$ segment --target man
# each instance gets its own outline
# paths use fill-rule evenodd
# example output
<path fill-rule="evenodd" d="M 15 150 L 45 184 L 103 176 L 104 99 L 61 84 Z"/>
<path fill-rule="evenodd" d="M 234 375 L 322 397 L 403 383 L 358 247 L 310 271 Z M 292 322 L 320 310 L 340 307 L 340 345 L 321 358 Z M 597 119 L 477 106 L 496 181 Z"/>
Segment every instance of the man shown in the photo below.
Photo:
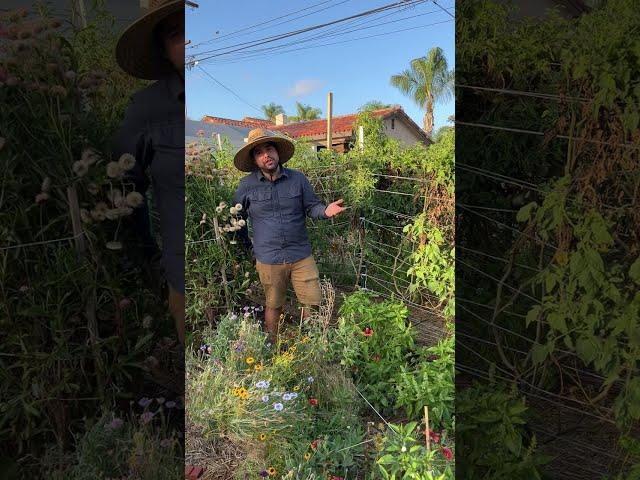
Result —
<path fill-rule="evenodd" d="M 308 312 L 309 307 L 321 305 L 321 294 L 318 270 L 312 255 L 305 224 L 305 215 L 318 220 L 331 218 L 345 211 L 340 199 L 326 206 L 319 201 L 307 179 L 302 173 L 282 166 L 293 156 L 295 148 L 292 142 L 263 129 L 258 128 L 249 132 L 247 145 L 243 146 L 234 157 L 234 164 L 239 170 L 251 173 L 242 179 L 233 199 L 233 203 L 242 205 L 241 216 L 250 220 L 253 231 L 253 246 L 257 270 L 266 295 L 265 318 L 265 327 L 272 342 L 276 340 L 278 332 L 278 323 L 285 300 L 288 281 L 292 282 L 297 298 L 304 308 L 303 312 Z M 241 231 L 241 236 L 248 240 L 246 226 Z"/>
<path fill-rule="evenodd" d="M 136 190 L 144 194 L 148 188 L 150 175 L 159 220 L 162 243 L 162 264 L 169 289 L 169 308 L 174 319 L 179 341 L 184 344 L 185 329 L 184 294 L 184 60 L 184 0 L 151 0 L 148 13 L 131 25 L 122 35 L 116 47 L 116 59 L 123 70 L 137 78 L 157 81 L 134 95 L 126 111 L 124 120 L 115 140 L 115 154 L 130 153 L 136 157 L 136 164 L 129 179 L 135 184 Z M 134 209 L 135 228 L 145 244 L 145 252 L 148 260 L 158 248 L 150 233 L 149 213 L 145 203 L 144 208 Z"/>

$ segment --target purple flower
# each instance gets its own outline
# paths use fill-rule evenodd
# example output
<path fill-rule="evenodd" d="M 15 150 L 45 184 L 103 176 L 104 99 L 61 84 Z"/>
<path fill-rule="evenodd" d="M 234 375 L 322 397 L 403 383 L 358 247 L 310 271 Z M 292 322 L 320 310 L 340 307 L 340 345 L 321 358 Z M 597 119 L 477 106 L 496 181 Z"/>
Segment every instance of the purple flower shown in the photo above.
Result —
<path fill-rule="evenodd" d="M 139 405 L 144 408 L 148 407 L 152 402 L 153 400 L 146 397 L 142 397 L 138 402 Z"/>
<path fill-rule="evenodd" d="M 246 313 L 249 309 L 249 308 L 248 306 L 244 306 L 243 309 Z"/>
<path fill-rule="evenodd" d="M 118 418 L 114 418 L 108 425 L 111 429 L 115 430 L 120 428 L 124 425 L 124 421 L 122 419 Z"/>
<path fill-rule="evenodd" d="M 235 321 L 238 317 L 234 312 L 232 315 L 231 313 L 230 319 L 233 321 Z"/>
<path fill-rule="evenodd" d="M 265 402 L 265 403 L 269 401 L 269 396 L 267 395 L 263 395 L 261 398 L 262 401 Z"/>
<path fill-rule="evenodd" d="M 274 406 L 274 410 L 278 411 L 282 411 L 284 407 L 282 403 L 276 403 L 272 406 Z"/>
<path fill-rule="evenodd" d="M 268 477 L 268 472 L 266 470 L 263 470 L 260 472 L 260 476 L 264 478 Z"/>
<path fill-rule="evenodd" d="M 176 406 L 176 402 L 172 401 L 169 401 L 165 403 L 166 408 L 170 408 L 169 409 L 177 407 Z"/>
<path fill-rule="evenodd" d="M 141 420 L 143 424 L 145 424 L 149 423 L 152 419 L 154 415 L 153 413 L 146 411 L 148 412 L 144 412 L 140 417 Z"/>

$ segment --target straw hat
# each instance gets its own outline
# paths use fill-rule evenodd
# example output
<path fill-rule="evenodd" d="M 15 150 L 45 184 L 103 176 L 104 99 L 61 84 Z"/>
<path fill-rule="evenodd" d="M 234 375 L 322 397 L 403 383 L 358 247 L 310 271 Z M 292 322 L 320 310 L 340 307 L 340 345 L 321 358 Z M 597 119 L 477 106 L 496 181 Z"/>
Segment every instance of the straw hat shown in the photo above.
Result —
<path fill-rule="evenodd" d="M 263 128 L 255 128 L 249 132 L 247 142 L 236 154 L 234 158 L 234 165 L 240 170 L 246 172 L 251 172 L 258 169 L 251 153 L 252 149 L 260 144 L 271 142 L 276 146 L 279 156 L 279 164 L 284 164 L 293 156 L 295 149 L 294 144 L 288 139 Z"/>
<path fill-rule="evenodd" d="M 159 23 L 170 15 L 184 10 L 185 0 L 150 0 L 149 11 L 127 28 L 119 38 L 116 48 L 116 60 L 123 70 L 135 77 L 143 79 L 154 80 L 161 78 L 165 74 L 173 72 L 174 68 L 168 59 L 164 56 L 161 48 L 158 44 L 154 34 L 155 29 Z"/>

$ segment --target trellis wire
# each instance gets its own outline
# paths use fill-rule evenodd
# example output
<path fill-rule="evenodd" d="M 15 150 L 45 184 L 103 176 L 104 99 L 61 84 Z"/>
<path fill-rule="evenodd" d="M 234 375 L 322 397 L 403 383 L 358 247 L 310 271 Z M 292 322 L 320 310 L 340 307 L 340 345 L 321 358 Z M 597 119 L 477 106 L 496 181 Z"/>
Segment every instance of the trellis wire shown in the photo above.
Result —
<path fill-rule="evenodd" d="M 471 122 L 465 122 L 456 120 L 453 122 L 457 125 L 468 126 L 487 129 L 532 135 L 537 136 L 546 136 L 548 133 L 537 131 L 518 128 L 493 125 Z M 639 149 L 640 146 L 632 143 L 625 143 L 607 142 L 581 137 L 574 137 L 561 134 L 554 134 L 552 138 L 556 138 L 578 142 L 584 142 L 602 145 L 635 149 Z"/>
<path fill-rule="evenodd" d="M 84 235 L 84 232 L 75 235 L 56 239 L 33 242 L 18 244 L 2 247 L 0 247 L 0 251 L 4 251 L 21 248 L 57 243 L 65 241 L 74 240 Z"/>

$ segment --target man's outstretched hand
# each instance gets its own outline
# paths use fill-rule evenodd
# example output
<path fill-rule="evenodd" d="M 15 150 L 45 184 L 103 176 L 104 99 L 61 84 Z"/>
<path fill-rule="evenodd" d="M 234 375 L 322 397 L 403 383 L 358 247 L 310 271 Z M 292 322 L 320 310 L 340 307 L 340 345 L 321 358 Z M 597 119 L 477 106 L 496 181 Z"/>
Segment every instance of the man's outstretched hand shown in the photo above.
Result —
<path fill-rule="evenodd" d="M 339 206 L 342 205 L 344 201 L 343 199 L 339 199 L 339 200 L 329 204 L 325 210 L 325 215 L 330 218 L 335 216 L 345 211 L 347 209 L 346 208 Z"/>

